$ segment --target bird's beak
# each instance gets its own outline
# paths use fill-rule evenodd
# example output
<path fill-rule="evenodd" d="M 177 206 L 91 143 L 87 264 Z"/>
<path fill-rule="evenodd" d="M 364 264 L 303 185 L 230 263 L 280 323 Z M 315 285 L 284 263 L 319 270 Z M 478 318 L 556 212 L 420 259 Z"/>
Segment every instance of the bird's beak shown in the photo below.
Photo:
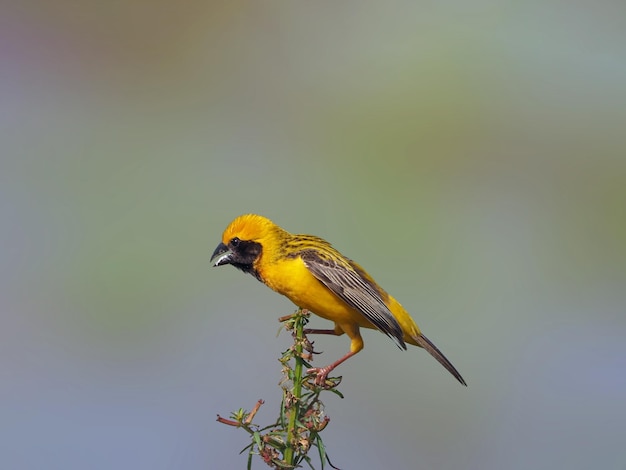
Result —
<path fill-rule="evenodd" d="M 213 253 L 210 261 L 214 267 L 223 265 L 231 263 L 233 253 L 224 243 L 220 243 L 217 247 Z"/>

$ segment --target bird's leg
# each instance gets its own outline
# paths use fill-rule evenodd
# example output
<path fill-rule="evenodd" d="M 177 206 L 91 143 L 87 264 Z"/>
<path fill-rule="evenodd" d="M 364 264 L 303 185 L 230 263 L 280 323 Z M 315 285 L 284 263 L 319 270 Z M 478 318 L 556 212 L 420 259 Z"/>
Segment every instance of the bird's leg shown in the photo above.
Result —
<path fill-rule="evenodd" d="M 304 329 L 304 334 L 322 334 L 335 335 L 339 335 L 343 334 L 343 332 L 339 333 L 337 332 L 333 329 Z"/>
<path fill-rule="evenodd" d="M 343 334 L 343 331 L 336 329 L 304 329 L 303 332 L 305 336 L 309 334 L 317 334 L 336 335 L 338 336 Z M 310 341 L 309 342 L 307 337 L 306 339 L 310 346 L 310 350 L 306 349 L 311 353 L 310 357 L 311 359 L 313 354 L 321 354 L 313 350 L 313 346 L 314 342 Z"/>
<path fill-rule="evenodd" d="M 319 386 L 324 385 L 329 373 L 342 363 L 359 352 L 363 347 L 363 341 L 360 334 L 358 326 L 353 324 L 341 325 L 336 324 L 334 330 L 317 330 L 326 334 L 342 335 L 341 334 L 345 333 L 351 338 L 350 352 L 349 352 L 338 360 L 325 367 L 319 368 L 311 368 L 307 370 L 307 373 L 312 374 L 316 374 L 315 384 Z"/>
<path fill-rule="evenodd" d="M 340 335 L 344 334 L 344 330 L 338 325 L 337 326 L 336 324 L 334 329 L 305 329 L 304 332 L 306 334 L 323 334 L 340 336 Z"/>
<path fill-rule="evenodd" d="M 350 351 L 340 359 L 336 361 L 331 364 L 321 368 L 311 368 L 307 370 L 307 374 L 315 374 L 316 376 L 314 383 L 319 386 L 324 385 L 329 373 L 346 360 L 357 353 Z"/>

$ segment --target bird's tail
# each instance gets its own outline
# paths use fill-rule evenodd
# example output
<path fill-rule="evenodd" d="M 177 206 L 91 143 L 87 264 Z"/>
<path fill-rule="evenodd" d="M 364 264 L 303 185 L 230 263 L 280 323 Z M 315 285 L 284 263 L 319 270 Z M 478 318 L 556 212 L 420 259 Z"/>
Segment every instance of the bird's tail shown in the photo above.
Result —
<path fill-rule="evenodd" d="M 467 386 L 466 382 L 460 374 L 452 364 L 430 340 L 421 333 L 413 337 L 418 346 L 422 347 L 438 361 L 442 365 L 463 385 Z"/>

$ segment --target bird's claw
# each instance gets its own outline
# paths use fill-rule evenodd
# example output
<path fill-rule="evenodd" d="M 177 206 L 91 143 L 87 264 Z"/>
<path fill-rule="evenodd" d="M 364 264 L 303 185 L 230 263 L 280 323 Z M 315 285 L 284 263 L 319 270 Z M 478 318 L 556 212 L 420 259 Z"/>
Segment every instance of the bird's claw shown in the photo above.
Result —
<path fill-rule="evenodd" d="M 322 386 L 320 385 L 324 384 L 327 378 L 329 371 L 324 368 L 311 368 L 307 370 L 307 374 L 314 376 L 315 376 L 314 381 L 315 385 Z"/>
<path fill-rule="evenodd" d="M 336 387 L 341 381 L 341 377 L 328 378 L 328 374 L 334 369 L 326 367 L 321 368 L 311 368 L 306 371 L 309 376 L 314 376 L 313 382 L 315 386 L 325 388 L 327 389 Z"/>

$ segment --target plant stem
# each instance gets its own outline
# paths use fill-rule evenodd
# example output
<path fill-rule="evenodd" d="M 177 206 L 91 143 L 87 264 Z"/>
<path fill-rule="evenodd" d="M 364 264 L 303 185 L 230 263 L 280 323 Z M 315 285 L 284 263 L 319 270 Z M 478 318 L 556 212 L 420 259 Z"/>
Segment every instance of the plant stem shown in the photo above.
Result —
<path fill-rule="evenodd" d="M 306 318 L 301 309 L 295 314 L 294 329 L 295 339 L 294 343 L 295 355 L 294 353 L 295 363 L 293 382 L 293 392 L 292 403 L 289 412 L 289 418 L 287 432 L 287 444 L 284 455 L 284 460 L 289 464 L 295 467 L 296 463 L 296 453 L 294 451 L 298 441 L 297 420 L 300 410 L 302 391 L 302 376 L 304 365 L 304 360 L 302 359 L 304 334 L 304 326 L 306 322 Z"/>

